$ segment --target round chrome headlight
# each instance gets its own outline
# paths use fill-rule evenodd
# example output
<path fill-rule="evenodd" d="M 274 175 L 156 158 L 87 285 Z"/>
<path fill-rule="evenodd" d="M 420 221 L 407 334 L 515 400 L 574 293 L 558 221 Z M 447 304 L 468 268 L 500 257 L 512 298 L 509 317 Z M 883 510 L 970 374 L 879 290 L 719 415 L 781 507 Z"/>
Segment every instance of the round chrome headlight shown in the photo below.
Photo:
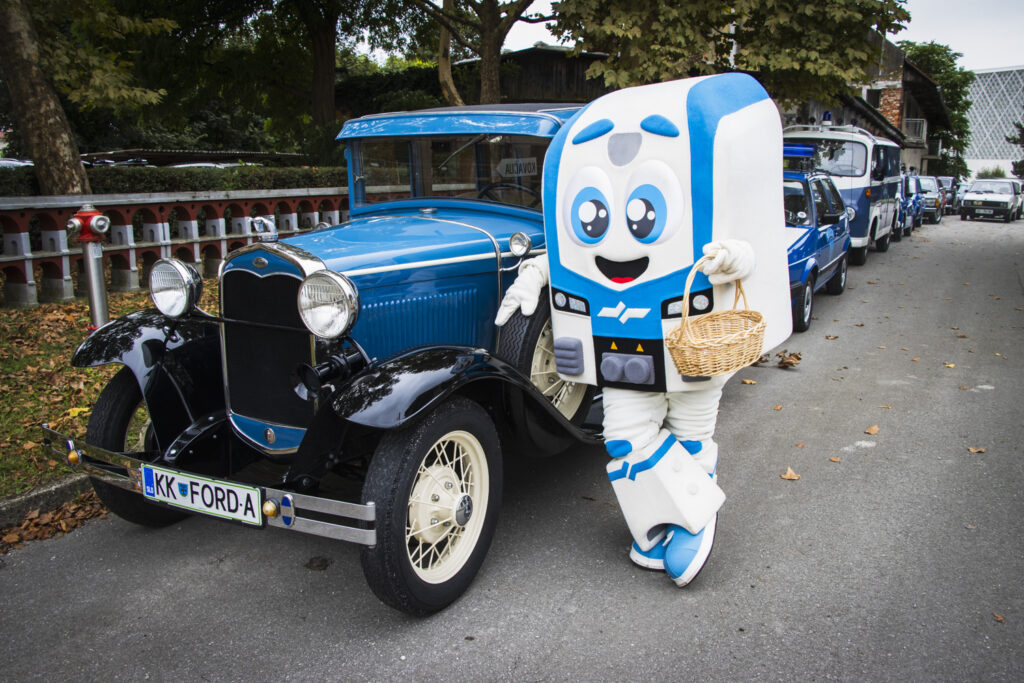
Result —
<path fill-rule="evenodd" d="M 516 232 L 510 236 L 509 243 L 510 252 L 516 257 L 522 257 L 529 253 L 532 247 L 532 242 L 530 238 L 526 233 L 520 232 Z"/>
<path fill-rule="evenodd" d="M 329 270 L 321 270 L 307 277 L 300 286 L 298 297 L 298 306 L 301 318 L 308 329 L 316 336 L 329 339 L 337 338 L 347 333 L 356 322 L 359 309 L 358 292 L 350 280 L 343 275 Z"/>
<path fill-rule="evenodd" d="M 856 210 L 852 206 L 848 206 L 844 209 L 849 220 L 852 221 L 856 218 Z"/>
<path fill-rule="evenodd" d="M 197 271 L 191 266 L 176 259 L 160 259 L 154 264 L 150 273 L 150 292 L 153 301 L 159 311 L 169 317 L 180 317 L 196 306 L 202 294 L 202 281 Z"/>

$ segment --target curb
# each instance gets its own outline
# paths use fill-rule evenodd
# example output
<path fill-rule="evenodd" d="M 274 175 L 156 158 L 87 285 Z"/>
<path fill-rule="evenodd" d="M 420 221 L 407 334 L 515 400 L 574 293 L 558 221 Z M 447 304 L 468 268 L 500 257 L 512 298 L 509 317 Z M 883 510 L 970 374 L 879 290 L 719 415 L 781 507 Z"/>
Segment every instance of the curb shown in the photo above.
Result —
<path fill-rule="evenodd" d="M 57 508 L 62 504 L 71 500 L 78 495 L 89 490 L 90 486 L 87 474 L 76 474 L 56 481 L 24 494 L 5 500 L 0 500 L 0 528 L 11 526 L 19 524 L 28 512 L 36 508 L 45 511 Z"/>

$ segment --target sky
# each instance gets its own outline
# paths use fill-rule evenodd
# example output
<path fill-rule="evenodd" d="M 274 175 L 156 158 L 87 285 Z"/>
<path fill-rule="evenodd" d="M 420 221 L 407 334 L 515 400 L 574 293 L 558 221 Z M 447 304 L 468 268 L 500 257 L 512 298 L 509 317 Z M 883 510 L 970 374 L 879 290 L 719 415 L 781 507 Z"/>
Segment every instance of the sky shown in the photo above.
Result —
<path fill-rule="evenodd" d="M 906 6 L 912 17 L 905 30 L 889 37 L 891 41 L 910 40 L 921 43 L 931 41 L 946 45 L 963 55 L 958 61 L 958 65 L 968 70 L 981 70 L 1024 65 L 1024 0 L 908 0 Z M 532 25 L 520 22 L 513 28 L 504 47 L 515 50 L 529 47 L 538 41 L 557 44 L 542 24 Z M 550 13 L 550 1 L 537 0 L 528 12 Z"/>

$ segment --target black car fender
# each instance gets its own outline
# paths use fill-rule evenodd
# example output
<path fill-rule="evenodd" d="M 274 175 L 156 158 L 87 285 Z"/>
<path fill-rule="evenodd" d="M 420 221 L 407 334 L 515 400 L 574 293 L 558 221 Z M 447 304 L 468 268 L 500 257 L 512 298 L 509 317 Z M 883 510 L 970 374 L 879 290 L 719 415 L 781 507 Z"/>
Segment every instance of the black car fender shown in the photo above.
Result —
<path fill-rule="evenodd" d="M 574 440 L 599 444 L 599 437 L 572 424 L 514 367 L 484 350 L 467 347 L 424 347 L 375 364 L 346 384 L 330 400 L 335 414 L 349 422 L 378 430 L 397 429 L 426 415 L 446 398 L 458 392 L 491 398 L 504 410 L 509 392 L 516 392 L 525 398 L 527 409 L 510 415 L 506 410 L 501 416 L 512 422 L 511 428 L 521 436 L 536 435 L 530 439 L 538 449 L 547 450 L 557 440 L 561 450 Z"/>
<path fill-rule="evenodd" d="M 154 310 L 136 312 L 109 322 L 98 329 L 80 345 L 73 355 L 72 364 L 78 367 L 90 367 L 119 363 L 129 368 L 135 376 L 147 405 L 159 446 L 164 449 L 199 417 L 224 409 L 225 404 L 220 355 L 219 327 L 216 321 L 198 316 L 176 319 L 168 318 Z"/>

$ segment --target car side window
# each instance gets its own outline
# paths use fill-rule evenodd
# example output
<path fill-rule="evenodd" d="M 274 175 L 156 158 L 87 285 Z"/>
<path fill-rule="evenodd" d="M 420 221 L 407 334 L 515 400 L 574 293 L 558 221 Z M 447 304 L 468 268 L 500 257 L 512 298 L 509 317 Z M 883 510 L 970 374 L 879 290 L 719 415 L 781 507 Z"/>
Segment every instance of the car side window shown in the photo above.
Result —
<path fill-rule="evenodd" d="M 812 199 L 815 205 L 815 209 L 820 223 L 824 221 L 824 216 L 830 211 L 827 198 L 821 180 L 814 180 L 811 184 L 811 191 Z"/>
<path fill-rule="evenodd" d="M 830 179 L 825 179 L 822 183 L 827 193 L 828 198 L 834 213 L 842 213 L 846 207 L 840 194 L 833 183 Z"/>

